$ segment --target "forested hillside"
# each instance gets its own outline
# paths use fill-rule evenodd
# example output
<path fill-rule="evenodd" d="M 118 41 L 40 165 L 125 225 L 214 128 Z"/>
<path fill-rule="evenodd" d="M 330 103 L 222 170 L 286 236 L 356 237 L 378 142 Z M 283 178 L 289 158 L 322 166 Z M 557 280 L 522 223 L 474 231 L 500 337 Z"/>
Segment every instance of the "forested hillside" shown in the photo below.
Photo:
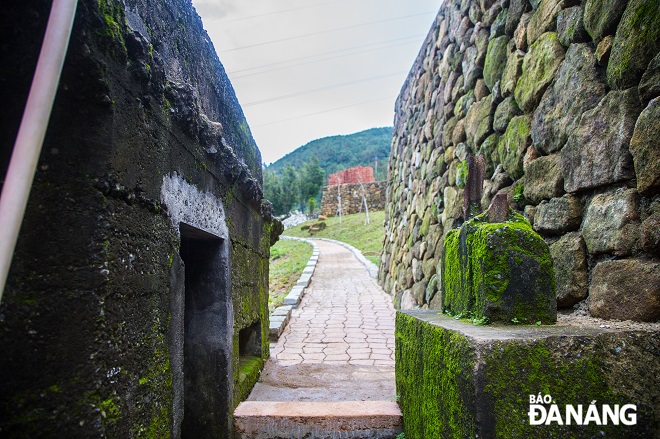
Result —
<path fill-rule="evenodd" d="M 338 171 L 360 165 L 373 167 L 376 181 L 386 179 L 392 132 L 392 127 L 370 129 L 354 134 L 328 137 L 312 141 L 290 153 L 264 169 L 264 193 L 266 198 L 272 202 L 276 214 L 280 215 L 299 208 L 307 213 L 313 213 L 315 208 L 320 205 L 321 187 L 327 183 L 327 176 Z"/>
<path fill-rule="evenodd" d="M 368 129 L 354 134 L 333 136 L 315 140 L 304 145 L 271 164 L 266 169 L 280 174 L 288 163 L 298 169 L 313 156 L 317 158 L 320 168 L 328 175 L 341 170 L 359 165 L 374 167 L 376 181 L 386 179 L 387 162 L 389 157 L 392 135 L 392 127 L 387 127 Z M 376 170 L 376 161 L 378 162 Z"/>

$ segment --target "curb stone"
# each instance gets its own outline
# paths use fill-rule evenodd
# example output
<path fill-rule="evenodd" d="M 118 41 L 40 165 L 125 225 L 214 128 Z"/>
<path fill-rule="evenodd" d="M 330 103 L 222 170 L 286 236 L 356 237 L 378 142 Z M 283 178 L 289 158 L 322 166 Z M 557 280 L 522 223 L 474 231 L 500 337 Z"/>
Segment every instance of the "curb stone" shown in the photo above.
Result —
<path fill-rule="evenodd" d="M 312 255 L 302 273 L 296 284 L 290 291 L 284 300 L 284 305 L 277 308 L 270 314 L 269 321 L 269 334 L 270 341 L 274 343 L 278 340 L 289 320 L 292 310 L 298 306 L 305 292 L 305 288 L 309 285 L 317 263 L 318 262 L 319 250 L 316 244 L 306 239 L 293 237 L 280 236 L 280 239 L 297 240 L 305 242 L 309 244 L 313 247 Z"/>

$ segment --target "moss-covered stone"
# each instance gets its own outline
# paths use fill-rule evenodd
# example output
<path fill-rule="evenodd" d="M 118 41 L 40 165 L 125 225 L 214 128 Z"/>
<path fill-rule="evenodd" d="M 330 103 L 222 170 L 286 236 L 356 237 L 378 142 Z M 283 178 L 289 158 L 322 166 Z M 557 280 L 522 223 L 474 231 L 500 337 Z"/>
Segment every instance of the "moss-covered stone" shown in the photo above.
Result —
<path fill-rule="evenodd" d="M 565 0 L 541 0 L 538 7 L 535 10 L 529 24 L 527 31 L 527 42 L 530 47 L 537 39 L 540 35 L 547 31 L 556 31 L 556 20 L 559 13 L 566 5 L 567 1 Z"/>
<path fill-rule="evenodd" d="M 499 140 L 498 147 L 499 160 L 505 170 L 512 178 L 517 179 L 523 176 L 523 160 L 527 149 L 531 142 L 531 118 L 528 116 L 516 116 L 511 119 L 505 133 Z"/>
<path fill-rule="evenodd" d="M 649 62 L 660 51 L 660 9 L 656 0 L 630 0 L 627 5 L 617 29 L 607 69 L 607 81 L 611 88 L 622 90 L 632 86 L 637 85 Z"/>
<path fill-rule="evenodd" d="M 660 375 L 660 363 L 649 360 L 649 347 L 660 345 L 660 333 L 651 331 L 619 331 L 591 326 L 480 326 L 455 320 L 431 311 L 409 311 L 396 313 L 396 373 L 397 391 L 404 418 L 405 437 L 420 438 L 589 438 L 603 436 L 621 439 L 635 437 L 652 437 L 657 429 L 659 389 L 656 377 Z M 583 405 L 585 418 L 588 406 L 593 402 L 601 414 L 603 405 L 636 404 L 637 421 L 635 425 L 613 424 L 599 425 L 592 420 L 586 425 L 559 425 L 557 421 L 544 425 L 529 425 L 530 394 L 536 396 L 547 395 L 559 406 L 563 419 L 566 405 Z"/>
<path fill-rule="evenodd" d="M 486 86 L 492 91 L 496 82 L 500 81 L 507 59 L 507 51 L 508 37 L 504 35 L 493 39 L 489 43 L 484 64 L 483 75 Z"/>
<path fill-rule="evenodd" d="M 552 81 L 558 69 L 564 58 L 565 51 L 559 42 L 556 32 L 546 32 L 531 46 L 529 51 L 524 57 L 521 77 L 518 79 L 514 93 L 517 102 L 521 109 L 527 113 L 532 111 L 536 106 L 541 98 L 542 94 Z"/>
<path fill-rule="evenodd" d="M 444 308 L 454 314 L 472 315 L 478 318 L 485 317 L 491 321 L 509 322 L 513 319 L 523 322 L 543 321 L 548 323 L 556 320 L 555 279 L 548 247 L 525 218 L 512 212 L 506 223 L 487 223 L 487 212 L 464 223 L 460 229 L 452 230 L 446 237 L 442 262 L 442 287 Z"/>
<path fill-rule="evenodd" d="M 465 126 L 467 142 L 475 151 L 488 135 L 492 132 L 493 116 L 495 110 L 493 94 L 487 96 L 471 106 L 467 113 L 465 121 Z"/>
<path fill-rule="evenodd" d="M 648 196 L 652 196 L 660 192 L 660 160 L 658 160 L 660 153 L 660 144 L 658 140 L 660 133 L 660 97 L 652 100 L 640 115 L 636 123 L 634 132 L 630 142 L 630 150 L 633 156 L 638 191 L 643 195 Z"/>
<path fill-rule="evenodd" d="M 438 327 L 425 327 L 423 323 L 415 318 L 402 313 L 396 313 L 396 342 L 395 355 L 396 381 L 398 401 L 403 413 L 405 436 L 413 438 L 429 438 L 474 437 L 475 429 L 475 422 L 470 410 L 474 405 L 474 386 L 472 372 L 474 357 L 467 342 L 456 334 Z"/>
<path fill-rule="evenodd" d="M 584 27 L 594 41 L 599 42 L 602 38 L 615 32 L 620 19 L 626 7 L 627 0 L 586 0 L 584 8 Z"/>

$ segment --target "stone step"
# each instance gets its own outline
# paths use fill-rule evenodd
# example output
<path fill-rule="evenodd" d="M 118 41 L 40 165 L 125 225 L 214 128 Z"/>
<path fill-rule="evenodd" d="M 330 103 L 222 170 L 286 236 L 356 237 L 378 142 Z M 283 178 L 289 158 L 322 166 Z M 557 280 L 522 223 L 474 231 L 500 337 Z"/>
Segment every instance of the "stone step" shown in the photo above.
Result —
<path fill-rule="evenodd" d="M 307 402 L 246 401 L 239 404 L 234 413 L 235 438 L 240 439 L 250 439 L 307 438 L 311 439 L 336 438 L 395 438 L 402 430 L 402 419 L 401 412 L 396 402 L 388 401 Z"/>

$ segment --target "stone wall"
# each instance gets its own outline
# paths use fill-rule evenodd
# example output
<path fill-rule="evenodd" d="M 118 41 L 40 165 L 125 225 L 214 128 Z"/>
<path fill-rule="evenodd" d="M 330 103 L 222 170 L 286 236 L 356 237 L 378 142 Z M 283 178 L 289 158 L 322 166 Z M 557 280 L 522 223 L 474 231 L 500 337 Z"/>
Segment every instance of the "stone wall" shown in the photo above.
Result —
<path fill-rule="evenodd" d="M 231 437 L 231 412 L 251 388 L 268 353 L 268 249 L 282 227 L 271 219 L 269 203 L 262 199 L 261 158 L 221 63 L 189 0 L 80 0 L 65 66 L 0 311 L 0 378 L 4 386 L 0 399 L 0 435 L 14 438 L 45 437 L 179 437 L 183 434 L 204 437 Z M 1 34 L 0 93 L 3 97 L 0 137 L 2 145 L 13 145 L 41 44 L 51 0 L 5 3 L 0 19 Z M 2 172 L 6 171 L 10 148 L 3 148 L 0 160 Z"/>
<path fill-rule="evenodd" d="M 515 209 L 524 213 L 550 246 L 555 268 L 559 308 L 570 308 L 585 300 L 592 315 L 605 318 L 653 321 L 660 318 L 660 226 L 660 178 L 657 141 L 660 104 L 660 9 L 654 0 L 539 0 L 446 0 L 440 11 L 397 101 L 390 164 L 384 247 L 378 282 L 393 295 L 397 308 L 442 308 L 439 264 L 444 236 L 462 222 L 463 190 L 467 171 L 466 158 L 470 153 L 485 155 L 487 167 L 482 208 L 486 208 L 496 193 L 506 193 Z"/>
<path fill-rule="evenodd" d="M 321 207 L 320 214 L 328 216 L 333 216 L 337 213 L 338 205 L 338 187 L 341 195 L 342 211 L 343 214 L 351 214 L 365 211 L 362 198 L 364 192 L 369 210 L 377 211 L 385 209 L 387 181 L 358 184 L 347 184 L 328 186 L 323 187 Z"/>

